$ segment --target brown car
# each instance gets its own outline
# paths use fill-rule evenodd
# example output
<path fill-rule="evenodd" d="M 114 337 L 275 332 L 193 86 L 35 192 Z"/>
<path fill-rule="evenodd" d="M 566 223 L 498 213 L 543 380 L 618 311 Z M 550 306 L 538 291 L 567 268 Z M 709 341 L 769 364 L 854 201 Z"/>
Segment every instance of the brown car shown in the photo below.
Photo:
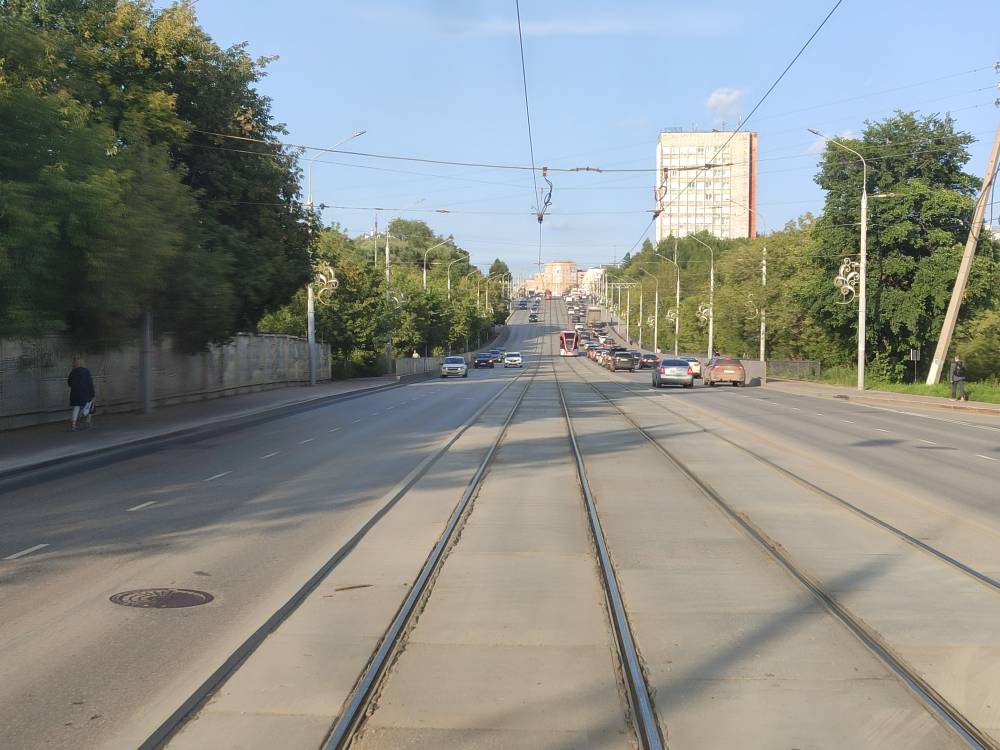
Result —
<path fill-rule="evenodd" d="M 716 356 L 711 359 L 705 369 L 703 377 L 706 385 L 714 387 L 718 383 L 730 383 L 734 386 L 739 387 L 743 386 L 745 381 L 745 372 L 744 368 L 739 360 L 720 356 Z"/>

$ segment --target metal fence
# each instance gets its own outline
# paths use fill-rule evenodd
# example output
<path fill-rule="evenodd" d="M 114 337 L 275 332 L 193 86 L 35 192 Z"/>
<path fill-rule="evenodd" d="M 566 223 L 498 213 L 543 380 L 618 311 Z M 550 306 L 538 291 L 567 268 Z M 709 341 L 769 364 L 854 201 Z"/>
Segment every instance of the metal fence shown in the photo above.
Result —
<path fill-rule="evenodd" d="M 780 360 L 768 359 L 767 364 L 767 377 L 775 379 L 786 379 L 814 381 L 820 379 L 821 369 L 820 362 L 815 360 Z"/>

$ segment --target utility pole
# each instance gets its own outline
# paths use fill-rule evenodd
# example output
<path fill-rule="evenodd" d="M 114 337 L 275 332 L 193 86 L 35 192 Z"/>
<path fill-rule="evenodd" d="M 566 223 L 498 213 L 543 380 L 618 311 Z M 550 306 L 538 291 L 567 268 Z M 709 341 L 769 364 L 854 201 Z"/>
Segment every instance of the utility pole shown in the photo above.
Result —
<path fill-rule="evenodd" d="M 642 348 L 642 337 L 644 320 L 643 317 L 643 288 L 640 283 L 639 311 L 638 314 L 638 346 L 641 351 Z"/>
<path fill-rule="evenodd" d="M 630 341 L 629 334 L 630 312 L 630 294 L 631 286 L 626 288 L 626 306 L 625 329 L 625 335 L 626 341 Z"/>
<path fill-rule="evenodd" d="M 386 298 L 387 310 L 389 313 L 390 326 L 387 332 L 386 355 L 386 374 L 393 374 L 392 339 L 391 322 L 392 318 L 391 307 L 392 302 L 390 285 L 391 281 L 390 272 L 390 257 L 389 234 L 387 230 L 385 249 L 385 264 L 386 286 Z"/>
<path fill-rule="evenodd" d="M 766 320 L 766 296 L 762 300 L 762 304 L 760 316 L 760 342 L 759 361 L 765 362 Z M 764 287 L 766 295 L 767 269 L 767 253 L 766 246 L 763 247 L 762 268 L 762 287 Z"/>
<path fill-rule="evenodd" d="M 676 312 L 674 324 L 675 329 L 674 344 L 674 357 L 678 356 L 679 327 L 680 323 L 680 273 L 679 266 L 677 262 L 678 248 L 678 241 L 675 237 L 674 244 L 674 263 L 676 275 L 676 289 L 675 310 Z"/>
<path fill-rule="evenodd" d="M 997 172 L 998 158 L 1000 158 L 1000 124 L 998 124 L 980 195 L 977 201 L 969 233 L 955 284 L 926 381 L 928 385 L 936 384 L 939 380 L 946 360 L 974 258 L 982 228 L 986 204 Z"/>

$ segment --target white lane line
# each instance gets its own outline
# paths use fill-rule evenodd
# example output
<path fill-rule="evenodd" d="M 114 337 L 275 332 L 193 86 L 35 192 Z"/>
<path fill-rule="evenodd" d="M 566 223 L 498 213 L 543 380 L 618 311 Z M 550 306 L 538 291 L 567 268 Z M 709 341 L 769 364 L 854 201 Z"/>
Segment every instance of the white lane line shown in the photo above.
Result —
<path fill-rule="evenodd" d="M 315 438 L 308 438 L 298 442 L 299 446 L 300 445 L 309 443 L 315 440 Z"/>
<path fill-rule="evenodd" d="M 855 423 L 853 420 L 841 419 L 840 421 L 844 423 L 854 424 Z"/>
<path fill-rule="evenodd" d="M 938 443 L 929 440 L 923 439 L 918 439 L 920 442 L 931 445 L 937 445 Z"/>
<path fill-rule="evenodd" d="M 791 407 L 792 409 L 797 411 L 801 411 L 802 410 L 798 407 Z"/>
<path fill-rule="evenodd" d="M 156 504 L 157 501 L 148 501 L 126 509 L 126 512 L 133 512 L 138 511 Z"/>
<path fill-rule="evenodd" d="M 338 431 L 342 429 L 342 427 L 338 426 L 339 427 L 335 427 L 328 430 L 328 432 L 332 433 Z"/>
<path fill-rule="evenodd" d="M 888 433 L 890 432 L 890 430 L 883 428 L 873 428 L 877 431 Z"/>
<path fill-rule="evenodd" d="M 355 424 L 363 421 L 359 418 L 357 419 L 352 420 L 352 424 Z"/>
<path fill-rule="evenodd" d="M 260 456 L 258 460 L 264 460 L 269 459 L 279 454 L 281 452 L 280 451 L 276 451 Z"/>
<path fill-rule="evenodd" d="M 976 454 L 977 457 L 988 460 L 993 461 L 1000 461 L 1000 458 L 989 456 L 982 454 Z"/>
<path fill-rule="evenodd" d="M 206 482 L 215 480 L 223 477 L 231 473 L 231 471 L 225 471 L 205 479 Z"/>
<path fill-rule="evenodd" d="M 14 560 L 23 557 L 51 545 L 43 543 L 28 548 L 3 558 L 3 560 Z"/>
<path fill-rule="evenodd" d="M 374 417 L 380 416 L 381 412 L 376 412 L 372 413 L 373 418 Z"/>
<path fill-rule="evenodd" d="M 822 416 L 820 417 L 826 416 L 822 413 L 818 413 L 817 411 L 816 416 Z"/>

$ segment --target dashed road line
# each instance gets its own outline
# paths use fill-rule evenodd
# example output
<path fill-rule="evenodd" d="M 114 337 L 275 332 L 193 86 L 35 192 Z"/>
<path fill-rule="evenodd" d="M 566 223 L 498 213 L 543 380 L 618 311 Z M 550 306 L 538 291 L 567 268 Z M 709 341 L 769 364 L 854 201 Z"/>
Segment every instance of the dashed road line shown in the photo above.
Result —
<path fill-rule="evenodd" d="M 312 438 L 304 439 L 297 444 L 301 445 L 309 443 L 315 440 L 315 438 L 310 437 Z"/>
<path fill-rule="evenodd" d="M 264 460 L 269 459 L 279 454 L 280 454 L 281 451 L 276 451 L 260 456 L 258 460 Z"/>
<path fill-rule="evenodd" d="M 873 428 L 877 431 L 888 433 L 890 432 L 890 430 L 883 428 Z"/>
<path fill-rule="evenodd" d="M 157 501 L 148 501 L 126 509 L 126 512 L 133 512 L 145 509 L 157 503 Z"/>
<path fill-rule="evenodd" d="M 3 560 L 15 560 L 21 558 L 46 547 L 51 546 L 47 543 L 35 545 L 3 558 Z"/>
<path fill-rule="evenodd" d="M 362 420 L 360 418 L 352 420 L 352 424 L 356 424 L 361 422 Z"/>
<path fill-rule="evenodd" d="M 231 473 L 231 471 L 225 471 L 207 478 L 203 481 L 209 482 L 223 477 Z"/>
<path fill-rule="evenodd" d="M 818 416 L 823 417 L 826 416 L 822 413 L 816 412 L 815 415 Z"/>
<path fill-rule="evenodd" d="M 328 430 L 328 432 L 332 433 L 338 431 L 342 429 L 342 427 L 338 426 L 339 427 L 335 427 Z"/>
<path fill-rule="evenodd" d="M 988 460 L 996 462 L 996 461 L 1000 461 L 1000 458 L 989 456 L 982 454 L 976 454 L 977 457 Z"/>
<path fill-rule="evenodd" d="M 939 445 L 936 442 L 924 439 L 918 439 L 919 441 L 920 442 L 931 445 Z"/>
<path fill-rule="evenodd" d="M 840 421 L 844 423 L 854 424 L 855 423 L 853 420 L 841 419 Z"/>

